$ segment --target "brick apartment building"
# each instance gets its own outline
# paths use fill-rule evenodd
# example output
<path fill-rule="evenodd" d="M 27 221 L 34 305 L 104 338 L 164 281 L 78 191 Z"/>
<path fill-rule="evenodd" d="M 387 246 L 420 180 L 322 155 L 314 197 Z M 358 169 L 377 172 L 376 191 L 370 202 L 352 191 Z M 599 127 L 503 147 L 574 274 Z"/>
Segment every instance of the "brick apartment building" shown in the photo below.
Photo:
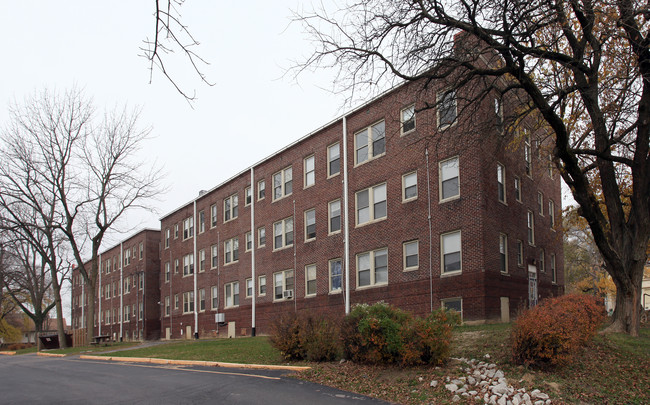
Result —
<path fill-rule="evenodd" d="M 100 254 L 99 259 L 99 278 L 95 306 L 94 335 L 108 335 L 114 340 L 154 340 L 160 337 L 160 230 L 144 229 L 115 246 Z M 74 268 L 72 276 L 72 329 L 85 328 L 85 319 L 87 300 L 83 279 L 78 270 Z"/>
<path fill-rule="evenodd" d="M 267 333 L 271 320 L 289 311 L 320 311 L 344 315 L 353 304 L 384 301 L 421 315 L 442 306 L 458 309 L 466 321 L 503 320 L 542 297 L 563 293 L 563 266 L 560 179 L 552 167 L 542 132 L 523 122 L 512 136 L 503 134 L 503 110 L 515 107 L 497 98 L 485 99 L 469 116 L 463 102 L 471 95 L 439 88 L 422 89 L 422 83 L 410 83 L 398 87 L 357 108 L 216 186 L 161 218 L 161 331 L 164 338 L 180 338 Z M 442 100 L 440 108 L 424 108 L 437 100 Z"/>

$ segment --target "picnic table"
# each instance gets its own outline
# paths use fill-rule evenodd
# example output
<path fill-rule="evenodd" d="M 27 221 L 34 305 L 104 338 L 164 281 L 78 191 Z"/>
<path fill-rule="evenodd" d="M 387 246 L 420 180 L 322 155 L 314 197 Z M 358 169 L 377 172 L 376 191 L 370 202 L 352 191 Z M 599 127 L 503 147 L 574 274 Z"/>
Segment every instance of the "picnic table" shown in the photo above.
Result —
<path fill-rule="evenodd" d="M 108 345 L 108 343 L 110 339 L 110 335 L 99 335 L 93 337 L 93 341 L 90 343 L 93 345 L 98 345 L 102 343 L 106 345 Z"/>

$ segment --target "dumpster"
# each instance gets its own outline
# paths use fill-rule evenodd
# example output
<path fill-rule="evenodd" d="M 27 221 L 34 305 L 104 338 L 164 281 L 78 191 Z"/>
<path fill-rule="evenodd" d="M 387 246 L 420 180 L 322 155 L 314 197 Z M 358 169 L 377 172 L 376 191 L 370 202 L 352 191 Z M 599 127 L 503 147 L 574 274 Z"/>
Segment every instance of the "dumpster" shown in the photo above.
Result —
<path fill-rule="evenodd" d="M 39 338 L 42 344 L 43 349 L 56 349 L 60 347 L 59 342 L 58 334 L 51 335 L 47 335 L 41 336 Z M 72 334 L 65 334 L 66 341 L 67 347 L 72 347 Z"/>

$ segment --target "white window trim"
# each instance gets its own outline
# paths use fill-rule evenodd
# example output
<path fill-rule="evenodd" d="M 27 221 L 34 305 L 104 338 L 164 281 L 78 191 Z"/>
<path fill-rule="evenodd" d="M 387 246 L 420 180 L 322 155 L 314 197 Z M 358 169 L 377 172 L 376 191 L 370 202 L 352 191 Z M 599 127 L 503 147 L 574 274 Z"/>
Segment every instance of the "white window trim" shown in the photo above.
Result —
<path fill-rule="evenodd" d="M 462 230 L 455 230 L 453 231 L 445 232 L 440 235 L 440 271 L 441 277 L 455 276 L 456 275 L 462 274 L 463 270 L 463 263 L 462 234 Z M 445 272 L 444 267 L 444 254 L 445 256 L 443 240 L 445 236 L 454 234 L 457 233 L 460 235 L 460 269 L 447 272 Z"/>
<path fill-rule="evenodd" d="M 245 299 L 250 299 L 253 297 L 253 293 L 249 295 L 249 283 L 250 281 L 251 291 L 252 293 L 253 287 L 252 278 L 246 278 L 245 281 L 244 286 L 245 284 Z"/>
<path fill-rule="evenodd" d="M 524 263 L 524 245 L 522 240 L 518 239 L 516 242 L 517 250 L 517 267 L 523 267 Z"/>
<path fill-rule="evenodd" d="M 415 107 L 415 103 L 413 103 L 407 106 L 406 106 L 400 110 L 400 135 L 403 136 L 408 135 L 412 133 L 416 130 L 417 126 L 416 114 Z M 412 107 L 413 111 L 413 120 L 414 124 L 413 128 L 405 132 L 404 129 L 404 123 L 406 122 L 404 119 L 404 113 L 407 109 L 411 109 Z"/>
<path fill-rule="evenodd" d="M 201 234 L 205 232 L 205 214 L 204 210 L 202 210 L 198 213 L 199 219 L 199 224 L 198 222 L 199 232 L 197 233 Z"/>
<path fill-rule="evenodd" d="M 184 219 L 183 222 L 183 231 L 182 240 L 187 240 L 193 238 L 194 234 L 194 220 L 193 215 L 189 217 Z M 186 235 L 187 232 L 187 237 Z"/>
<path fill-rule="evenodd" d="M 267 241 L 265 226 L 264 226 L 257 228 L 257 232 L 258 246 L 257 244 L 258 249 L 266 246 L 266 239 Z M 261 230 L 264 230 L 265 238 L 265 239 L 264 243 L 261 243 Z"/>
<path fill-rule="evenodd" d="M 268 291 L 268 287 L 266 277 L 267 279 L 266 275 L 259 275 L 258 278 L 257 290 L 258 296 L 266 296 L 266 291 Z M 261 288 L 263 284 L 265 288 L 265 292 L 263 293 L 261 292 Z M 263 280 L 261 279 L 264 279 L 264 283 L 260 282 Z"/>
<path fill-rule="evenodd" d="M 235 215 L 235 201 L 237 207 L 239 206 L 237 193 L 235 193 L 223 199 L 223 222 L 224 224 L 228 222 L 232 221 L 238 218 L 238 209 L 237 211 L 237 215 Z M 227 211 L 226 209 L 226 201 L 229 201 L 230 207 Z M 226 214 L 228 211 L 230 215 L 230 218 L 226 220 Z"/>
<path fill-rule="evenodd" d="M 239 307 L 239 304 L 235 304 L 235 299 L 234 301 L 235 293 L 235 285 L 237 288 L 238 293 L 236 295 L 240 295 L 239 287 L 239 283 L 238 281 L 234 281 L 224 284 L 224 308 L 235 308 Z M 231 286 L 232 299 L 233 303 L 234 304 L 230 305 L 227 304 L 228 300 L 227 290 L 227 286 Z"/>
<path fill-rule="evenodd" d="M 315 156 L 313 153 L 312 155 L 308 156 L 303 159 L 303 189 L 306 189 L 311 187 L 315 185 L 316 183 L 316 163 Z M 312 159 L 313 165 L 313 170 L 310 172 L 307 171 L 307 163 L 309 159 Z M 313 173 L 313 178 L 314 176 L 313 183 L 311 184 L 307 184 L 308 175 L 309 173 Z"/>
<path fill-rule="evenodd" d="M 557 268 L 556 257 L 555 253 L 550 253 L 550 264 L 549 262 L 551 274 L 553 284 L 557 284 Z"/>
<path fill-rule="evenodd" d="M 218 222 L 218 211 L 217 204 L 212 204 L 210 207 L 210 216 L 211 214 L 210 221 L 210 227 L 211 229 L 216 227 Z"/>
<path fill-rule="evenodd" d="M 531 210 L 527 210 L 527 240 L 529 245 L 531 246 L 535 246 L 535 227 L 534 214 Z M 531 230 L 531 236 L 533 237 L 528 238 L 528 230 Z"/>
<path fill-rule="evenodd" d="M 375 223 L 386 220 L 388 217 L 388 192 L 387 183 L 383 182 L 367 188 L 355 192 L 355 227 L 360 227 Z M 379 187 L 383 185 L 386 189 L 386 199 L 384 200 L 386 203 L 386 216 L 374 219 L 374 204 L 375 206 L 374 197 L 374 189 Z M 368 196 L 369 220 L 363 223 L 359 224 L 358 211 L 358 194 L 368 190 Z"/>
<path fill-rule="evenodd" d="M 457 90 L 450 88 L 445 88 L 439 90 L 436 95 L 437 106 L 436 111 L 436 126 L 439 131 L 443 131 L 449 128 L 456 126 L 458 122 L 458 97 Z M 454 92 L 454 107 L 455 111 L 453 123 L 441 125 L 440 120 L 441 115 L 440 112 L 442 105 L 442 98 L 449 93 Z"/>
<path fill-rule="evenodd" d="M 290 165 L 274 173 L 271 178 L 271 182 L 272 202 L 275 202 L 283 199 L 293 194 L 293 173 L 292 166 Z M 281 196 L 277 198 L 275 196 L 275 186 L 274 179 L 277 174 L 280 174 L 281 178 L 281 184 L 280 182 L 281 192 Z M 286 171 L 290 169 L 292 173 L 291 179 L 292 185 L 292 192 L 287 194 L 286 191 Z"/>
<path fill-rule="evenodd" d="M 245 188 L 244 197 L 244 205 L 245 207 L 250 206 L 253 200 L 252 193 L 252 189 L 251 186 L 249 186 Z M 250 202 L 248 202 L 248 193 L 251 193 L 250 196 Z"/>
<path fill-rule="evenodd" d="M 214 244 L 216 245 L 211 245 L 210 250 L 211 255 L 210 256 L 210 268 L 213 269 L 218 267 L 218 245 Z M 215 253 L 214 249 L 215 249 L 216 246 L 216 255 L 213 253 Z M 215 261 L 214 259 L 216 258 L 217 260 Z"/>
<path fill-rule="evenodd" d="M 341 149 L 340 144 L 341 143 L 337 142 L 327 146 L 327 179 L 337 176 L 341 173 L 341 161 L 342 163 L 341 154 Z M 332 174 L 330 171 L 330 164 L 332 160 L 330 152 L 330 149 L 335 146 L 338 146 L 339 154 L 338 161 L 339 159 L 339 171 L 336 173 Z"/>
<path fill-rule="evenodd" d="M 205 272 L 206 265 L 205 267 L 206 256 L 205 249 L 201 249 L 199 252 L 198 257 L 199 255 L 199 270 L 198 268 L 199 273 L 204 272 Z"/>
<path fill-rule="evenodd" d="M 461 317 L 461 323 L 463 319 L 463 301 L 462 297 L 449 297 L 447 298 L 441 299 L 441 307 L 444 308 L 445 308 L 445 304 L 448 302 L 460 300 L 461 308 L 461 310 L 459 314 Z"/>
<path fill-rule="evenodd" d="M 245 252 L 250 252 L 252 249 L 248 247 L 249 243 L 249 239 L 250 241 L 251 248 L 253 244 L 252 238 L 252 235 L 250 231 L 245 233 Z"/>
<path fill-rule="evenodd" d="M 521 178 L 518 176 L 514 176 L 513 178 L 515 190 L 515 200 L 520 203 L 522 203 L 522 185 Z"/>
<path fill-rule="evenodd" d="M 315 297 L 317 294 L 318 290 L 317 283 L 318 285 L 317 267 L 315 263 L 311 263 L 313 264 L 306 265 L 305 268 L 305 298 Z M 316 281 L 316 292 L 312 293 L 308 293 L 308 281 Z M 315 272 L 315 277 L 311 280 L 308 278 L 309 268 L 313 268 Z"/>
<path fill-rule="evenodd" d="M 198 307 L 198 312 L 205 312 L 207 307 L 206 302 L 206 295 L 205 290 L 204 288 L 198 290 L 198 303 L 199 309 Z M 201 308 L 201 302 L 203 302 L 203 308 Z"/>
<path fill-rule="evenodd" d="M 338 294 L 342 293 L 343 289 L 343 279 L 344 275 L 342 263 L 343 265 L 343 263 L 341 258 L 334 258 L 336 259 L 332 259 L 328 260 L 328 290 L 329 294 Z M 339 262 L 341 267 L 341 275 L 340 273 L 341 281 L 341 287 L 337 289 L 332 289 L 332 262 Z"/>
<path fill-rule="evenodd" d="M 507 181 L 506 170 L 505 165 L 504 165 L 499 162 L 497 162 L 497 197 L 498 201 L 506 205 L 507 205 L 507 186 L 506 188 Z M 499 186 L 500 184 L 503 189 L 503 199 L 500 199 L 498 194 L 499 190 Z M 499 180 L 499 168 L 501 171 L 502 178 L 500 182 Z"/>
<path fill-rule="evenodd" d="M 213 310 L 217 310 L 219 306 L 218 291 L 218 286 L 211 286 L 210 290 L 211 294 L 210 297 L 211 309 Z M 216 298 L 217 298 L 216 307 L 215 304 L 215 298 Z M 215 290 L 217 292 L 217 296 L 215 297 Z"/>
<path fill-rule="evenodd" d="M 509 270 L 508 243 L 508 235 L 504 233 L 500 233 L 499 236 L 499 264 L 500 272 L 503 274 L 509 274 Z M 504 245 L 505 253 L 504 251 L 505 257 L 505 270 L 501 269 L 501 244 L 503 240 Z"/>
<path fill-rule="evenodd" d="M 402 248 L 403 264 L 403 271 L 407 272 L 410 271 L 414 271 L 419 269 L 420 260 L 419 249 L 419 241 L 420 240 L 417 239 L 413 240 L 407 241 L 402 244 L 403 250 Z M 416 253 L 418 261 L 418 265 L 409 267 L 407 265 L 407 258 L 406 249 L 407 245 L 413 244 L 414 243 L 415 243 L 417 248 L 417 253 Z"/>
<path fill-rule="evenodd" d="M 460 159 L 458 155 L 445 159 L 439 162 L 438 169 L 439 203 L 443 203 L 455 200 L 460 198 L 461 191 L 460 170 Z M 442 165 L 447 162 L 451 161 L 456 159 L 457 163 L 458 171 L 457 175 L 458 181 L 458 193 L 452 197 L 443 198 L 443 191 L 442 182 L 443 184 L 442 175 Z"/>
<path fill-rule="evenodd" d="M 387 262 L 387 269 L 386 267 L 387 279 L 390 272 L 389 268 L 388 253 L 388 247 L 381 247 L 383 248 L 376 249 L 369 251 L 358 253 L 355 258 L 356 290 L 361 290 L 385 286 L 389 284 L 388 280 L 385 282 L 377 282 L 376 279 L 375 257 L 376 253 L 382 251 L 386 250 Z M 370 275 L 370 284 L 366 286 L 359 286 L 359 257 L 364 254 L 368 254 L 369 258 L 370 268 L 369 267 Z"/>
<path fill-rule="evenodd" d="M 544 196 L 542 192 L 540 191 L 538 191 L 537 201 L 538 209 L 537 208 L 538 214 L 542 217 L 544 217 Z"/>
<path fill-rule="evenodd" d="M 275 302 L 287 301 L 291 300 L 296 299 L 296 275 L 294 269 L 287 269 L 273 273 L 272 282 L 272 286 L 273 290 L 272 295 L 274 303 Z M 286 272 L 293 272 L 294 285 L 293 290 L 293 298 L 284 298 L 284 292 L 290 290 L 287 287 L 287 279 Z M 276 298 L 275 291 L 275 276 L 278 274 L 282 274 L 282 284 L 283 298 Z"/>
<path fill-rule="evenodd" d="M 360 166 L 383 156 L 386 155 L 387 147 L 386 127 L 384 118 L 373 123 L 358 131 L 354 132 L 353 137 L 353 141 L 354 147 L 353 151 L 354 157 L 354 167 Z M 374 150 L 372 146 L 373 143 L 372 138 L 372 127 L 384 121 L 384 151 L 380 154 L 374 156 Z M 358 133 L 359 134 L 361 133 L 366 131 L 367 139 L 368 156 L 366 160 L 362 162 L 358 162 L 357 157 L 357 145 L 356 141 Z"/>
<path fill-rule="evenodd" d="M 312 208 L 305 211 L 303 221 L 304 219 L 304 243 L 310 242 L 316 240 L 316 236 L 309 238 L 307 232 L 308 223 L 307 214 L 312 211 L 314 212 L 314 228 L 316 225 L 316 208 Z M 294 225 L 294 239 L 295 237 L 295 223 Z M 316 230 L 314 230 L 315 235 L 316 234 Z"/>
<path fill-rule="evenodd" d="M 332 235 L 337 234 L 341 232 L 342 224 L 342 219 L 341 200 L 339 199 L 328 202 L 328 235 Z M 339 229 L 335 231 L 332 231 L 331 226 L 332 212 L 331 208 L 332 204 L 338 202 L 339 204 Z"/>
<path fill-rule="evenodd" d="M 419 195 L 417 175 L 417 170 L 409 172 L 403 175 L 402 176 L 402 203 L 411 202 L 411 201 L 418 200 L 417 199 Z M 415 175 L 416 183 L 415 182 L 416 191 L 416 195 L 412 197 L 406 198 L 406 178 L 409 176 L 414 174 Z"/>
<path fill-rule="evenodd" d="M 236 261 L 234 257 L 235 251 L 239 251 L 239 247 L 238 238 L 236 237 L 224 241 L 224 255 L 223 253 L 224 261 L 224 266 L 226 266 L 230 265 L 239 261 L 239 255 L 238 253 Z M 226 262 L 228 250 L 226 245 L 230 242 L 230 251 L 229 249 L 231 260 L 228 262 Z M 237 246 L 235 249 L 235 242 L 236 242 Z"/>
<path fill-rule="evenodd" d="M 266 194 L 266 190 L 265 179 L 264 179 L 257 181 L 257 190 L 256 197 L 258 201 L 265 199 Z M 260 185 L 263 184 L 264 184 L 264 196 L 260 197 Z"/>
<path fill-rule="evenodd" d="M 294 220 L 293 222 L 293 217 L 288 217 L 278 221 L 274 222 L 272 226 L 273 226 L 273 252 L 283 250 L 292 247 L 296 242 L 296 225 Z M 275 231 L 275 225 L 279 223 L 283 224 L 282 225 L 282 234 L 281 232 L 282 240 L 282 246 L 276 248 L 275 241 L 276 236 Z M 292 219 L 292 225 L 293 239 L 291 244 L 286 243 L 287 226 L 286 225 L 288 220 Z"/>

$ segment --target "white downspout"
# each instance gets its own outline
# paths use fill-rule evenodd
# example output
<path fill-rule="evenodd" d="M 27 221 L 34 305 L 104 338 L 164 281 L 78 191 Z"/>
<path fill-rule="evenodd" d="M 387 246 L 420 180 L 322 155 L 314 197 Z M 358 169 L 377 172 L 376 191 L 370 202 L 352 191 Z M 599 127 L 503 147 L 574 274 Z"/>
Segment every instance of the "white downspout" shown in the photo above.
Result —
<path fill-rule="evenodd" d="M 428 147 L 425 150 L 426 161 L 427 177 L 427 194 L 428 200 L 427 204 L 428 210 L 428 220 L 429 242 L 429 273 L 430 295 L 430 311 L 433 312 L 433 287 L 432 264 L 432 229 L 431 206 L 430 176 L 429 162 L 429 158 Z"/>
<path fill-rule="evenodd" d="M 120 284 L 118 288 L 118 292 L 120 293 L 120 304 L 118 318 L 120 321 L 119 337 L 121 342 L 123 339 L 123 324 L 124 320 L 123 307 L 123 293 L 124 295 L 123 286 L 123 267 L 124 263 L 123 250 L 123 244 L 121 241 L 120 246 Z"/>
<path fill-rule="evenodd" d="M 193 220 L 194 224 L 193 235 L 193 267 L 194 265 L 193 274 L 194 308 L 194 337 L 198 340 L 198 302 L 197 279 L 197 275 L 198 271 L 197 266 L 198 261 L 197 252 L 197 244 L 198 230 L 197 221 L 196 202 L 196 198 L 193 203 Z"/>
<path fill-rule="evenodd" d="M 103 296 L 102 287 L 102 256 L 100 253 L 99 258 L 99 278 L 98 285 L 99 283 L 98 290 L 98 318 L 97 316 L 98 324 L 98 335 L 100 336 L 102 335 L 101 330 L 102 310 L 102 306 L 101 304 Z"/>
<path fill-rule="evenodd" d="M 255 212 L 254 208 L 255 204 L 254 169 L 252 166 L 250 171 L 251 183 L 250 189 L 251 199 L 251 262 L 252 295 L 251 324 L 251 336 L 256 337 L 256 291 L 255 258 L 255 241 L 256 237 L 255 228 Z"/>
<path fill-rule="evenodd" d="M 350 313 L 350 275 L 349 264 L 350 260 L 349 247 L 349 231 L 348 208 L 348 174 L 347 167 L 348 169 L 347 160 L 347 121 L 345 115 L 342 122 L 343 132 L 342 150 L 343 148 L 343 204 L 344 236 L 345 276 L 346 283 L 345 288 L 345 313 L 346 315 Z"/>

